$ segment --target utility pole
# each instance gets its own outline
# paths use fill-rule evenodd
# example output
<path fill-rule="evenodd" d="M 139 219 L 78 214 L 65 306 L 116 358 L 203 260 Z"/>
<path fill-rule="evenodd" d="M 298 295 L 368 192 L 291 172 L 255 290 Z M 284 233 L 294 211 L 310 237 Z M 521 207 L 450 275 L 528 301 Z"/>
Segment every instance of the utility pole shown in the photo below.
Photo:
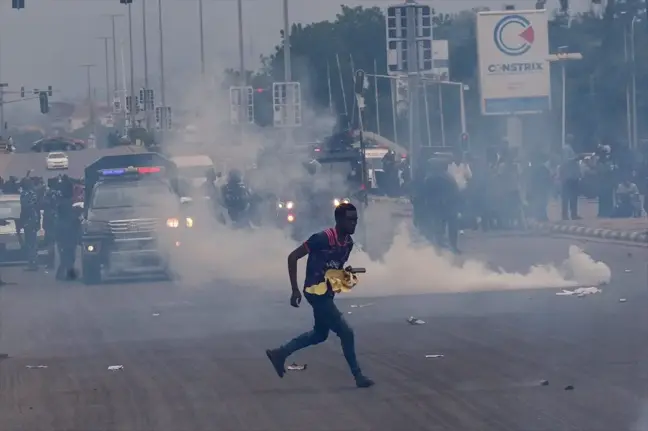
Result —
<path fill-rule="evenodd" d="M 117 60 L 116 47 L 117 42 L 116 33 L 115 18 L 122 17 L 125 15 L 119 14 L 106 14 L 111 20 L 112 33 L 112 37 L 113 45 L 112 43 L 113 53 L 113 87 L 116 94 L 118 87 Z"/>
<path fill-rule="evenodd" d="M 130 91 L 131 109 L 129 114 L 130 120 L 130 126 L 132 129 L 135 125 L 135 121 L 134 114 L 136 104 L 135 100 L 134 73 L 134 62 L 132 22 L 132 4 L 128 3 L 128 16 L 129 38 L 130 64 Z"/>
<path fill-rule="evenodd" d="M 79 66 L 85 68 L 86 68 L 87 77 L 88 93 L 88 103 L 90 114 L 90 122 L 94 131 L 95 121 L 94 105 L 92 88 L 91 73 L 91 68 L 95 67 L 95 64 L 84 64 Z"/>
<path fill-rule="evenodd" d="M 161 103 L 163 107 L 166 107 L 165 90 L 165 85 L 164 62 L 164 48 L 163 25 L 163 17 L 162 0 L 158 0 L 159 17 L 158 21 L 159 29 L 160 58 L 160 64 L 161 86 Z"/>
<path fill-rule="evenodd" d="M 143 40 L 143 45 L 144 67 L 144 78 L 145 80 L 144 87 L 147 91 L 149 88 L 149 81 L 148 62 L 147 39 L 147 29 L 146 22 L 147 24 L 146 13 L 146 0 L 142 0 L 142 18 Z M 145 121 L 146 129 L 149 130 L 150 126 L 150 116 L 148 111 L 145 111 Z"/>
<path fill-rule="evenodd" d="M 245 86 L 247 82 L 245 68 L 244 48 L 243 29 L 243 9 L 242 0 L 237 0 L 238 18 L 238 31 L 239 53 L 239 59 L 240 81 L 239 86 Z"/>
<path fill-rule="evenodd" d="M 9 84 L 2 82 L 2 52 L 1 47 L 2 49 L 1 31 L 0 33 L 0 136 L 4 135 L 5 129 L 4 103 L 4 95 L 5 89 Z"/>
<path fill-rule="evenodd" d="M 412 0 L 407 0 L 407 4 L 412 6 L 407 7 L 407 14 L 406 18 L 407 28 L 407 38 L 408 60 L 407 64 L 408 82 L 409 116 L 409 146 L 411 178 L 419 168 L 415 162 L 418 158 L 418 150 L 420 147 L 420 132 L 418 127 L 420 118 L 419 113 L 419 99 L 418 95 L 419 83 L 419 70 L 418 47 L 416 38 L 417 32 L 417 20 L 415 2 Z"/>
<path fill-rule="evenodd" d="M 291 50 L 290 37 L 289 4 L 288 0 L 283 0 L 283 24 L 284 42 L 283 46 L 284 52 L 284 80 L 286 84 L 285 89 L 287 118 L 294 118 L 295 116 L 294 110 L 295 110 L 294 102 L 295 98 L 293 94 L 293 86 L 287 83 L 292 82 Z M 286 140 L 289 146 L 293 143 L 293 128 L 286 128 Z"/>
<path fill-rule="evenodd" d="M 203 80 L 203 85 L 205 84 L 204 80 L 205 80 L 205 61 L 204 38 L 204 31 L 203 8 L 203 0 L 199 0 L 199 22 L 200 44 L 200 49 L 201 71 L 201 76 Z"/>
<path fill-rule="evenodd" d="M 109 74 L 109 63 L 108 44 L 108 40 L 112 39 L 109 37 L 97 37 L 96 39 L 104 41 L 105 61 L 105 74 L 106 84 L 105 82 L 106 88 L 106 106 L 109 107 L 111 106 L 111 96 Z"/>

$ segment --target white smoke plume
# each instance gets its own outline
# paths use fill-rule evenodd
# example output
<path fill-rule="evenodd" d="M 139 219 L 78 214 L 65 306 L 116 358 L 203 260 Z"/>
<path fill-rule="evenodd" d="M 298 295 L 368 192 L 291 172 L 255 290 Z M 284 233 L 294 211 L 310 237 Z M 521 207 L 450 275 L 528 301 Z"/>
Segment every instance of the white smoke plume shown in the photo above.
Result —
<path fill-rule="evenodd" d="M 459 261 L 449 254 L 440 253 L 430 246 L 414 246 L 409 235 L 402 228 L 382 262 L 374 262 L 362 251 L 353 252 L 350 261 L 350 265 L 367 268 L 367 273 L 362 275 L 357 294 L 363 296 L 382 296 L 398 294 L 407 294 L 539 288 L 562 288 L 586 285 L 591 286 L 609 282 L 611 275 L 610 269 L 604 262 L 597 262 L 576 246 L 569 247 L 569 257 L 560 265 L 535 265 L 522 272 L 508 272 L 489 268 L 484 262 L 472 259 Z M 276 230 L 236 231 L 220 228 L 197 244 L 197 252 L 176 268 L 187 286 L 197 286 L 216 280 L 243 286 L 247 285 L 269 289 L 287 289 L 288 281 L 286 257 L 297 245 L 286 237 L 284 233 Z M 304 270 L 305 262 L 300 262 L 300 271 Z"/>

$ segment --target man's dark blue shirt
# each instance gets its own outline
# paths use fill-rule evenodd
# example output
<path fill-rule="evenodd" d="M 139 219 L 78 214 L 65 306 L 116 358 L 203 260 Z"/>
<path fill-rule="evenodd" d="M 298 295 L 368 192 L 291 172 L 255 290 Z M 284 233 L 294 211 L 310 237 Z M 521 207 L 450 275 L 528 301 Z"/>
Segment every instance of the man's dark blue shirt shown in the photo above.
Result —
<path fill-rule="evenodd" d="M 353 248 L 353 241 L 350 235 L 345 238 L 339 238 L 337 232 L 334 228 L 330 228 L 312 235 L 304 244 L 309 253 L 307 262 L 304 289 L 306 293 L 308 288 L 325 282 L 325 274 L 328 269 L 343 269 L 348 259 Z M 333 297 L 334 293 L 329 285 L 326 296 Z"/>

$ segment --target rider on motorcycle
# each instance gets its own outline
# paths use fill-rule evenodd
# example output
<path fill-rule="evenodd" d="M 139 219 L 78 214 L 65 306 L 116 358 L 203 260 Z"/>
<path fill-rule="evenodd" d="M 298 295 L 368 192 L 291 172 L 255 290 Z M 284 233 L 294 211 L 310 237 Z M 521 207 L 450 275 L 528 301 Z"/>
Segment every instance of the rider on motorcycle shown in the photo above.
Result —
<path fill-rule="evenodd" d="M 239 221 L 250 205 L 250 201 L 251 195 L 250 191 L 244 183 L 240 171 L 236 170 L 232 170 L 229 174 L 227 183 L 221 187 L 221 191 L 224 205 L 228 212 L 229 216 L 232 221 Z"/>

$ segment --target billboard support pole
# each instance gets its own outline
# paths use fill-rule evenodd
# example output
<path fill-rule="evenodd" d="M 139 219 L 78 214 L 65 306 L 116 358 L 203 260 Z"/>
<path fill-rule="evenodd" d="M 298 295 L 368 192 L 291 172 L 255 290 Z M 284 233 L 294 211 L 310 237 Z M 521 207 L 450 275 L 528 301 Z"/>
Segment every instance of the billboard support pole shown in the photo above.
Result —
<path fill-rule="evenodd" d="M 407 17 L 407 39 L 408 59 L 407 63 L 408 81 L 409 117 L 409 142 L 410 164 L 410 178 L 414 178 L 415 173 L 419 170 L 419 166 L 416 166 L 418 158 L 417 156 L 420 145 L 420 134 L 417 126 L 420 120 L 419 109 L 419 96 L 418 92 L 419 86 L 419 66 L 417 40 L 416 6 L 413 1 L 408 0 Z"/>

